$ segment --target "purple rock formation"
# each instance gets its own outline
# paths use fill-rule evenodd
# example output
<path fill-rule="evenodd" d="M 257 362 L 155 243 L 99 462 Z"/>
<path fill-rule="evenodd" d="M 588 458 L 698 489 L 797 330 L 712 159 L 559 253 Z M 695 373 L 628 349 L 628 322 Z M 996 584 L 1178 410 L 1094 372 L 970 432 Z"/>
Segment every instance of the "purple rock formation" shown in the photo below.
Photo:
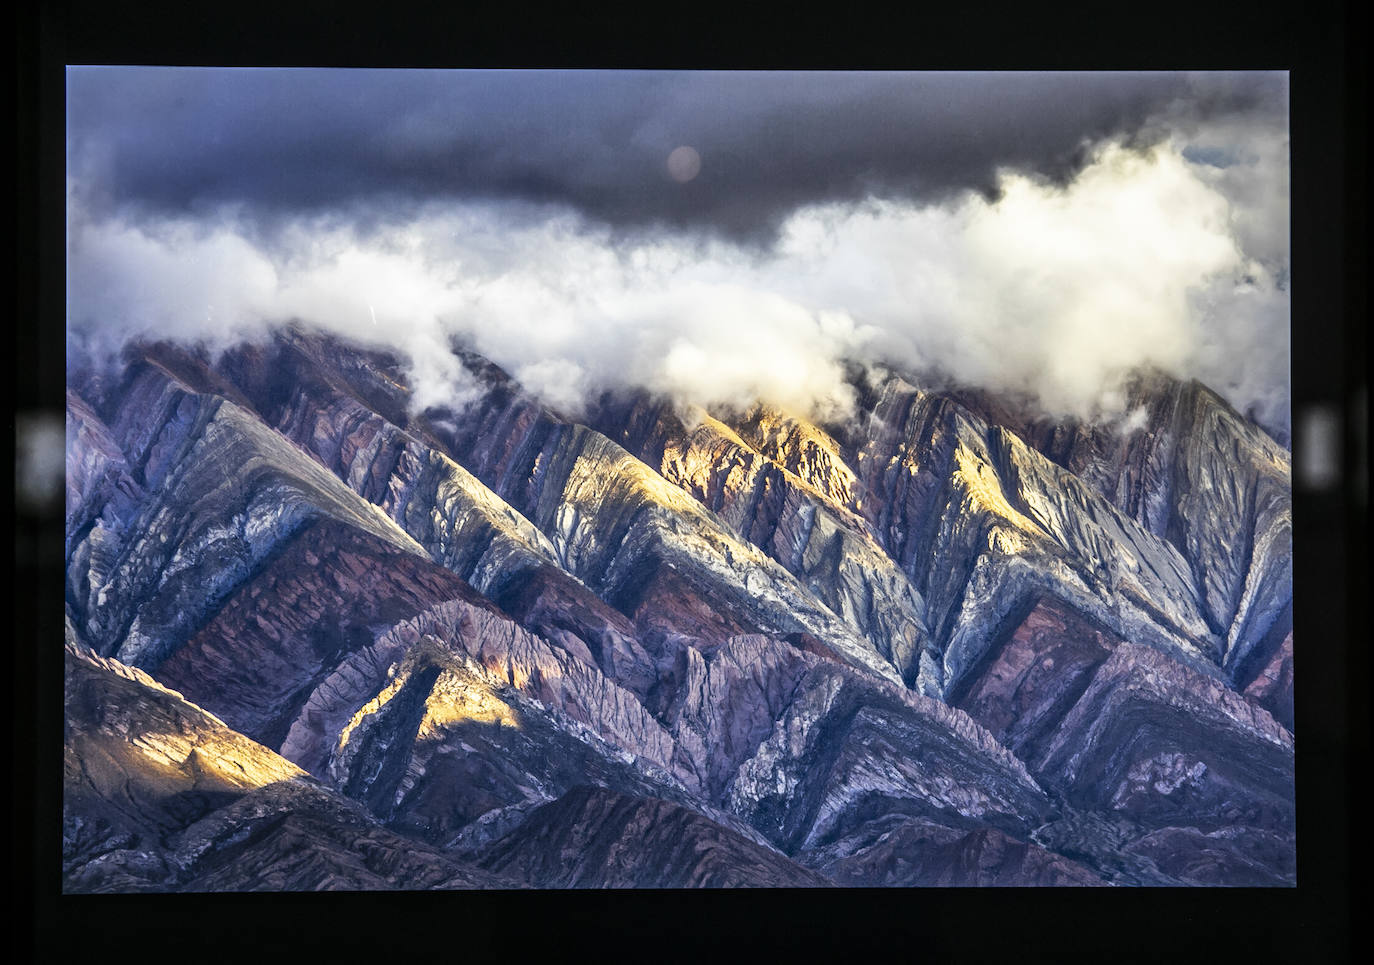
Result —
<path fill-rule="evenodd" d="M 1046 421 L 1008 397 L 924 388 L 895 372 L 854 373 L 859 412 L 849 423 L 824 427 L 760 404 L 738 413 L 680 409 L 648 396 L 602 398 L 581 425 L 543 404 L 487 360 L 459 353 L 483 393 L 465 411 L 416 410 L 397 358 L 297 328 L 214 357 L 165 343 L 132 351 L 119 373 L 72 372 L 68 396 L 67 601 L 70 634 L 65 863 L 68 890 L 240 890 L 248 888 L 858 886 L 1294 883 L 1291 526 L 1287 452 L 1203 387 L 1144 375 L 1130 391 L 1145 428 L 1131 433 Z"/>

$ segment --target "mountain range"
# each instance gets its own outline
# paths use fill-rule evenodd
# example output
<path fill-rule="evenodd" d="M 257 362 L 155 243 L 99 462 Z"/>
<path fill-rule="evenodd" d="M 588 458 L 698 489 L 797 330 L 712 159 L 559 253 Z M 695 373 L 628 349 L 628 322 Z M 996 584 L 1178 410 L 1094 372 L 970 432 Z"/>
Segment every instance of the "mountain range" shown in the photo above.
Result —
<path fill-rule="evenodd" d="M 1049 419 L 1015 396 L 938 384 L 888 367 L 852 366 L 853 416 L 824 425 L 766 404 L 714 412 L 640 391 L 605 392 L 574 414 L 551 408 L 487 358 L 454 346 L 479 396 L 463 409 L 415 407 L 405 359 L 299 325 L 217 353 L 161 341 L 130 346 L 116 365 L 69 362 L 67 383 L 66 582 L 62 876 L 64 892 L 1075 885 L 1295 886 L 1291 454 L 1207 386 L 1143 370 L 1129 382 L 1125 426 Z"/>

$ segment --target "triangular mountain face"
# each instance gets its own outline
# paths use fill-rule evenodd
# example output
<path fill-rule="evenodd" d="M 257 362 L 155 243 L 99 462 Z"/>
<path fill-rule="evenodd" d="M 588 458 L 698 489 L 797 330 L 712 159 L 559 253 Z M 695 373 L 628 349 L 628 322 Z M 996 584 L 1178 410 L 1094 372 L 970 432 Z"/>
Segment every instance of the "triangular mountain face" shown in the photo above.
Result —
<path fill-rule="evenodd" d="M 1291 885 L 1296 883 L 1289 453 L 1204 386 L 1143 374 L 1130 388 L 1135 432 L 1046 421 L 1004 397 L 930 389 L 895 371 L 855 369 L 856 416 L 824 427 L 761 404 L 742 412 L 705 412 L 639 394 L 607 394 L 575 420 L 546 407 L 485 358 L 459 353 L 482 393 L 465 411 L 412 411 L 405 367 L 393 356 L 298 328 L 215 357 L 166 343 L 132 348 L 116 371 L 68 373 L 67 658 L 64 885 L 67 891 L 1023 885 Z"/>

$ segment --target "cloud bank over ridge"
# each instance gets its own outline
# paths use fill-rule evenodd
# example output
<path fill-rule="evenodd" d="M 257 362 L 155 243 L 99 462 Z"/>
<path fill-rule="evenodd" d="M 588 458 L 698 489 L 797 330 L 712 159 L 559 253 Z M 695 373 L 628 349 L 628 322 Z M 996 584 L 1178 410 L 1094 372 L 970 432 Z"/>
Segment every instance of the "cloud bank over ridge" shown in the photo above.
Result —
<path fill-rule="evenodd" d="M 428 72 L 209 72 L 185 90 L 143 71 L 75 71 L 69 77 L 69 327 L 75 338 L 112 344 L 137 334 L 229 342 L 294 318 L 399 349 L 413 360 L 420 403 L 463 402 L 462 373 L 443 347 L 457 335 L 570 412 L 597 389 L 636 384 L 708 406 L 763 399 L 819 416 L 845 413 L 844 359 L 934 370 L 965 384 L 1030 393 L 1050 414 L 1118 418 L 1122 377 L 1142 363 L 1207 382 L 1273 429 L 1287 430 L 1288 253 L 1286 76 L 1281 75 L 663 75 L 476 72 L 455 76 Z M 671 175 L 666 158 L 683 143 L 699 153 L 700 172 L 685 182 Z"/>

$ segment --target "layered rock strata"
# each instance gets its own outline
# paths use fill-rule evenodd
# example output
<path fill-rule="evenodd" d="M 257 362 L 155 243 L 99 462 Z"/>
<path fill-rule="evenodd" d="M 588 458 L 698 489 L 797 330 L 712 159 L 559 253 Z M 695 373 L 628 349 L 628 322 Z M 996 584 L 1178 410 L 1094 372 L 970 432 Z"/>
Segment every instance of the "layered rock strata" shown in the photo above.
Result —
<path fill-rule="evenodd" d="M 66 648 L 63 841 L 63 883 L 65 892 L 373 890 L 401 886 L 414 889 L 513 888 L 516 881 L 460 862 L 430 847 L 386 830 L 357 803 L 308 777 L 300 768 L 239 734 L 145 674 L 69 640 Z"/>
<path fill-rule="evenodd" d="M 463 411 L 415 408 L 403 364 L 384 353 L 297 328 L 214 357 L 168 344 L 140 347 L 117 373 L 72 372 L 68 396 L 67 573 L 69 655 L 66 889 L 79 891 L 281 888 L 1128 884 L 1291 884 L 1295 880 L 1291 526 L 1287 453 L 1203 387 L 1149 376 L 1131 388 L 1134 433 L 1045 422 L 1001 397 L 923 388 L 893 372 L 855 370 L 855 417 L 823 427 L 765 405 L 714 413 L 640 396 L 605 396 L 578 422 L 543 405 L 487 360 L 458 353 L 480 395 Z"/>

